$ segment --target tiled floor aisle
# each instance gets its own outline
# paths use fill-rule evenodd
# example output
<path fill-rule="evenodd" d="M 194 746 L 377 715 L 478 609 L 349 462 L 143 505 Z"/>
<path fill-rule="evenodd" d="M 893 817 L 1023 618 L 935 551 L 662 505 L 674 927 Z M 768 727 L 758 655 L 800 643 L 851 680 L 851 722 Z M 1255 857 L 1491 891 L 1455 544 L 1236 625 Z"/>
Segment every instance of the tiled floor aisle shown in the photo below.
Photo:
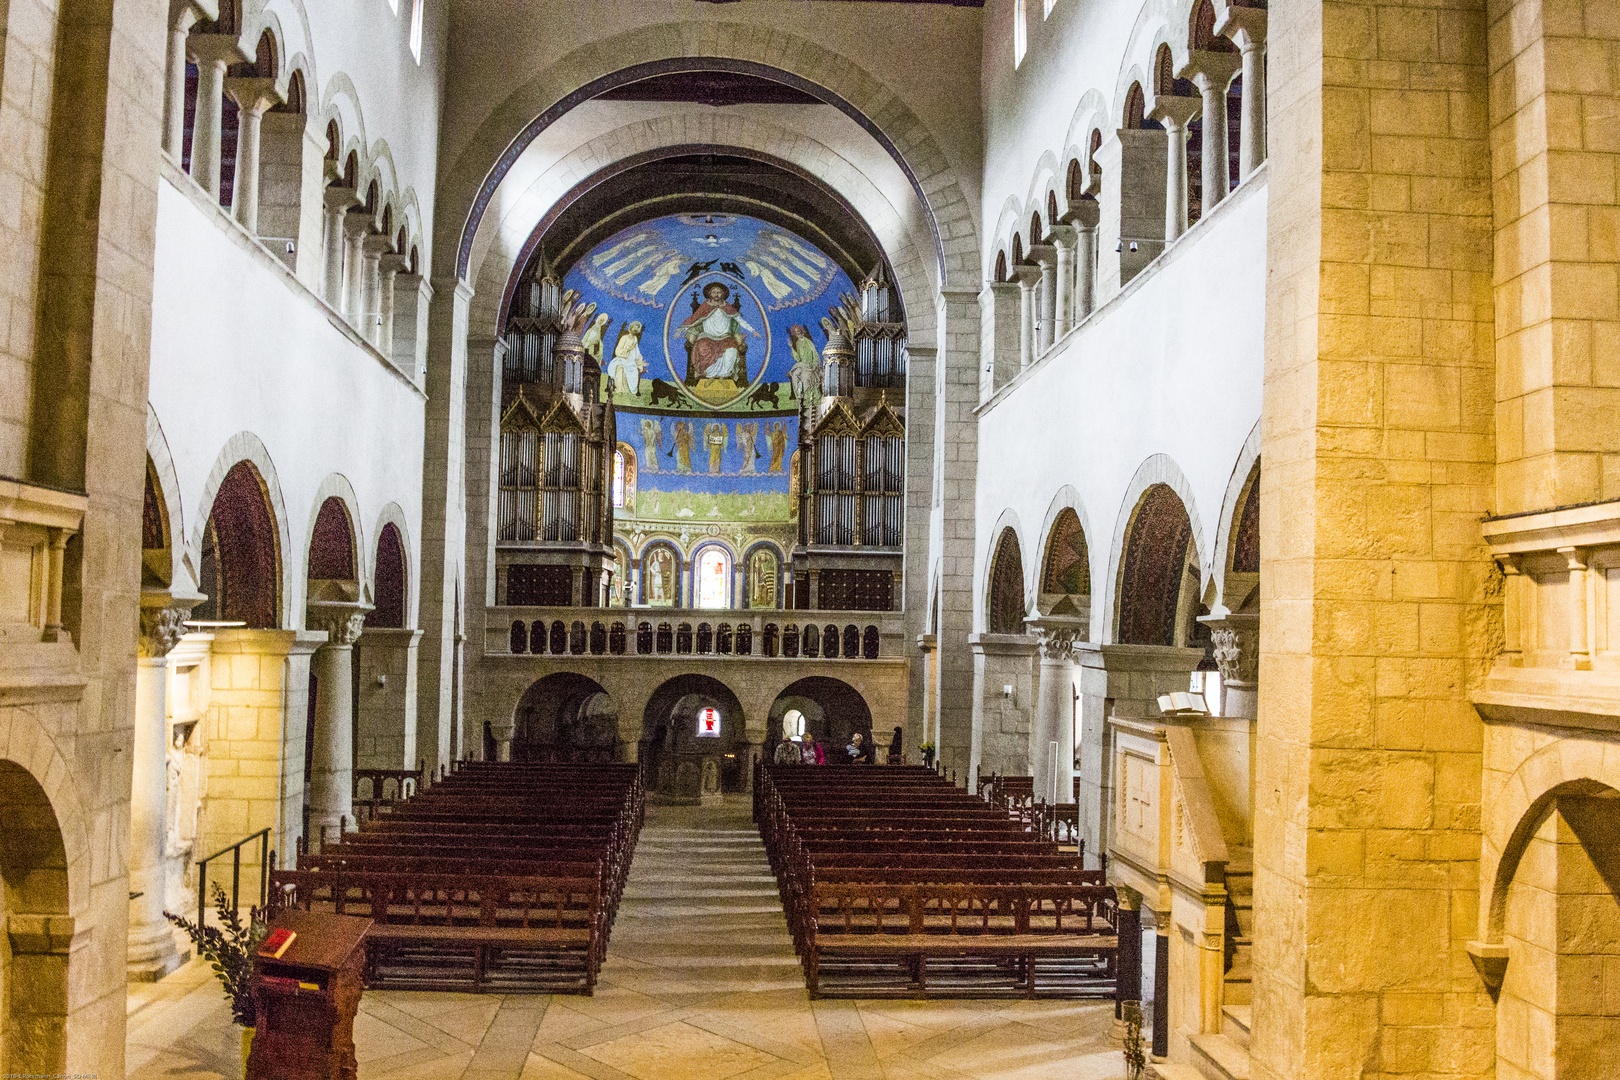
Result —
<path fill-rule="evenodd" d="M 1112 1080 L 1124 1074 L 1117 1044 L 1110 1038 L 1111 1004 L 1055 1001 L 809 1001 L 760 842 L 743 804 L 714 809 L 650 808 L 595 997 L 367 992 L 355 1028 L 361 1080 L 621 1080 L 765 1080 L 898 1080 L 905 1077 L 949 1080 Z M 195 961 L 159 984 L 130 988 L 128 1075 L 141 1080 L 233 1080 L 239 1069 L 239 1045 L 211 973 Z"/>

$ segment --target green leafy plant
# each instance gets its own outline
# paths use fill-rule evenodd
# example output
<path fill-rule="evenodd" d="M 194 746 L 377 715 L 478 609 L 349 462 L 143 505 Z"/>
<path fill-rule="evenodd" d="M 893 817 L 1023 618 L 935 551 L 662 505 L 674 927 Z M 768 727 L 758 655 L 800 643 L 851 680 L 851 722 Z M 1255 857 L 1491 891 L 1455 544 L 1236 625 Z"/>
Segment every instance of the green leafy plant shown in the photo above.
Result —
<path fill-rule="evenodd" d="M 935 750 L 935 744 L 931 741 L 927 741 L 919 744 L 919 750 L 925 752 L 931 752 Z"/>
<path fill-rule="evenodd" d="M 207 960 L 222 984 L 231 1006 L 234 1021 L 244 1027 L 253 1027 L 256 1022 L 255 1008 L 250 989 L 254 954 L 269 931 L 260 908 L 250 908 L 248 921 L 244 924 L 221 885 L 215 882 L 212 891 L 220 926 L 199 925 L 185 918 L 166 911 L 165 917 L 186 932 L 200 956 Z"/>
<path fill-rule="evenodd" d="M 1143 1017 L 1140 1002 L 1128 1000 L 1123 1004 L 1123 1018 L 1125 1022 L 1125 1033 L 1123 1039 L 1123 1055 L 1125 1059 L 1128 1080 L 1140 1080 L 1146 1068 L 1147 1060 L 1142 1034 Z"/>

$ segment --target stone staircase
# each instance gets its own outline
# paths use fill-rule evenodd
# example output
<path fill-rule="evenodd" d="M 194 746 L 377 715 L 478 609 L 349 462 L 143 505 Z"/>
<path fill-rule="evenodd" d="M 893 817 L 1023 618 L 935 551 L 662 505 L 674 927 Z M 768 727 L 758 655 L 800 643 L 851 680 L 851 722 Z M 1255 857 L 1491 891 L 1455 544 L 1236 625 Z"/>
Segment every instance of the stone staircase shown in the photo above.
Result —
<path fill-rule="evenodd" d="M 1251 940 L 1253 920 L 1253 874 L 1251 849 L 1231 847 L 1226 882 L 1238 923 L 1238 931 L 1231 939 L 1235 946 L 1232 969 L 1225 976 L 1220 1033 L 1191 1036 L 1194 1065 L 1161 1063 L 1150 1066 L 1148 1076 L 1163 1080 L 1250 1080 L 1249 1042 L 1251 1009 Z"/>

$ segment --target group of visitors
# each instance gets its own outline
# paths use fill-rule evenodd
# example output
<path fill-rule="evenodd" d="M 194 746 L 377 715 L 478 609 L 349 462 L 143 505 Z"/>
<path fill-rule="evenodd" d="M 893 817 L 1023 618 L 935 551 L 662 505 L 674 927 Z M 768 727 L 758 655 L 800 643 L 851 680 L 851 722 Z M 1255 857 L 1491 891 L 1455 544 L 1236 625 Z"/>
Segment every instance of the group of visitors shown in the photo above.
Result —
<path fill-rule="evenodd" d="M 773 760 L 776 765 L 798 764 L 815 765 L 827 765 L 827 754 L 819 739 L 807 733 L 801 736 L 792 736 L 782 739 L 775 751 Z M 858 731 L 852 733 L 843 753 L 842 763 L 871 765 L 876 763 L 875 744 Z M 903 764 L 902 743 L 902 727 L 895 726 L 886 759 L 888 764 Z"/>

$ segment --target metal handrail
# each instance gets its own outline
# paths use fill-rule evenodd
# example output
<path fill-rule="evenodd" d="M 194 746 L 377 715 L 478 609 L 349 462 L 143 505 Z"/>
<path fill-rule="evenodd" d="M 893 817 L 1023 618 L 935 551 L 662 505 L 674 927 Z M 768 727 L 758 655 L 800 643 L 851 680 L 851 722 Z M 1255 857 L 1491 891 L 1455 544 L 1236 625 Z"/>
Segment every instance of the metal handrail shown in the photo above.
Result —
<path fill-rule="evenodd" d="M 241 861 L 241 848 L 255 840 L 260 841 L 260 908 L 267 904 L 270 863 L 269 837 L 271 829 L 267 827 L 220 850 L 198 862 L 198 885 L 197 924 L 200 929 L 204 923 L 207 895 L 207 867 L 210 862 L 229 853 L 233 856 L 231 899 L 232 910 L 238 910 Z"/>

